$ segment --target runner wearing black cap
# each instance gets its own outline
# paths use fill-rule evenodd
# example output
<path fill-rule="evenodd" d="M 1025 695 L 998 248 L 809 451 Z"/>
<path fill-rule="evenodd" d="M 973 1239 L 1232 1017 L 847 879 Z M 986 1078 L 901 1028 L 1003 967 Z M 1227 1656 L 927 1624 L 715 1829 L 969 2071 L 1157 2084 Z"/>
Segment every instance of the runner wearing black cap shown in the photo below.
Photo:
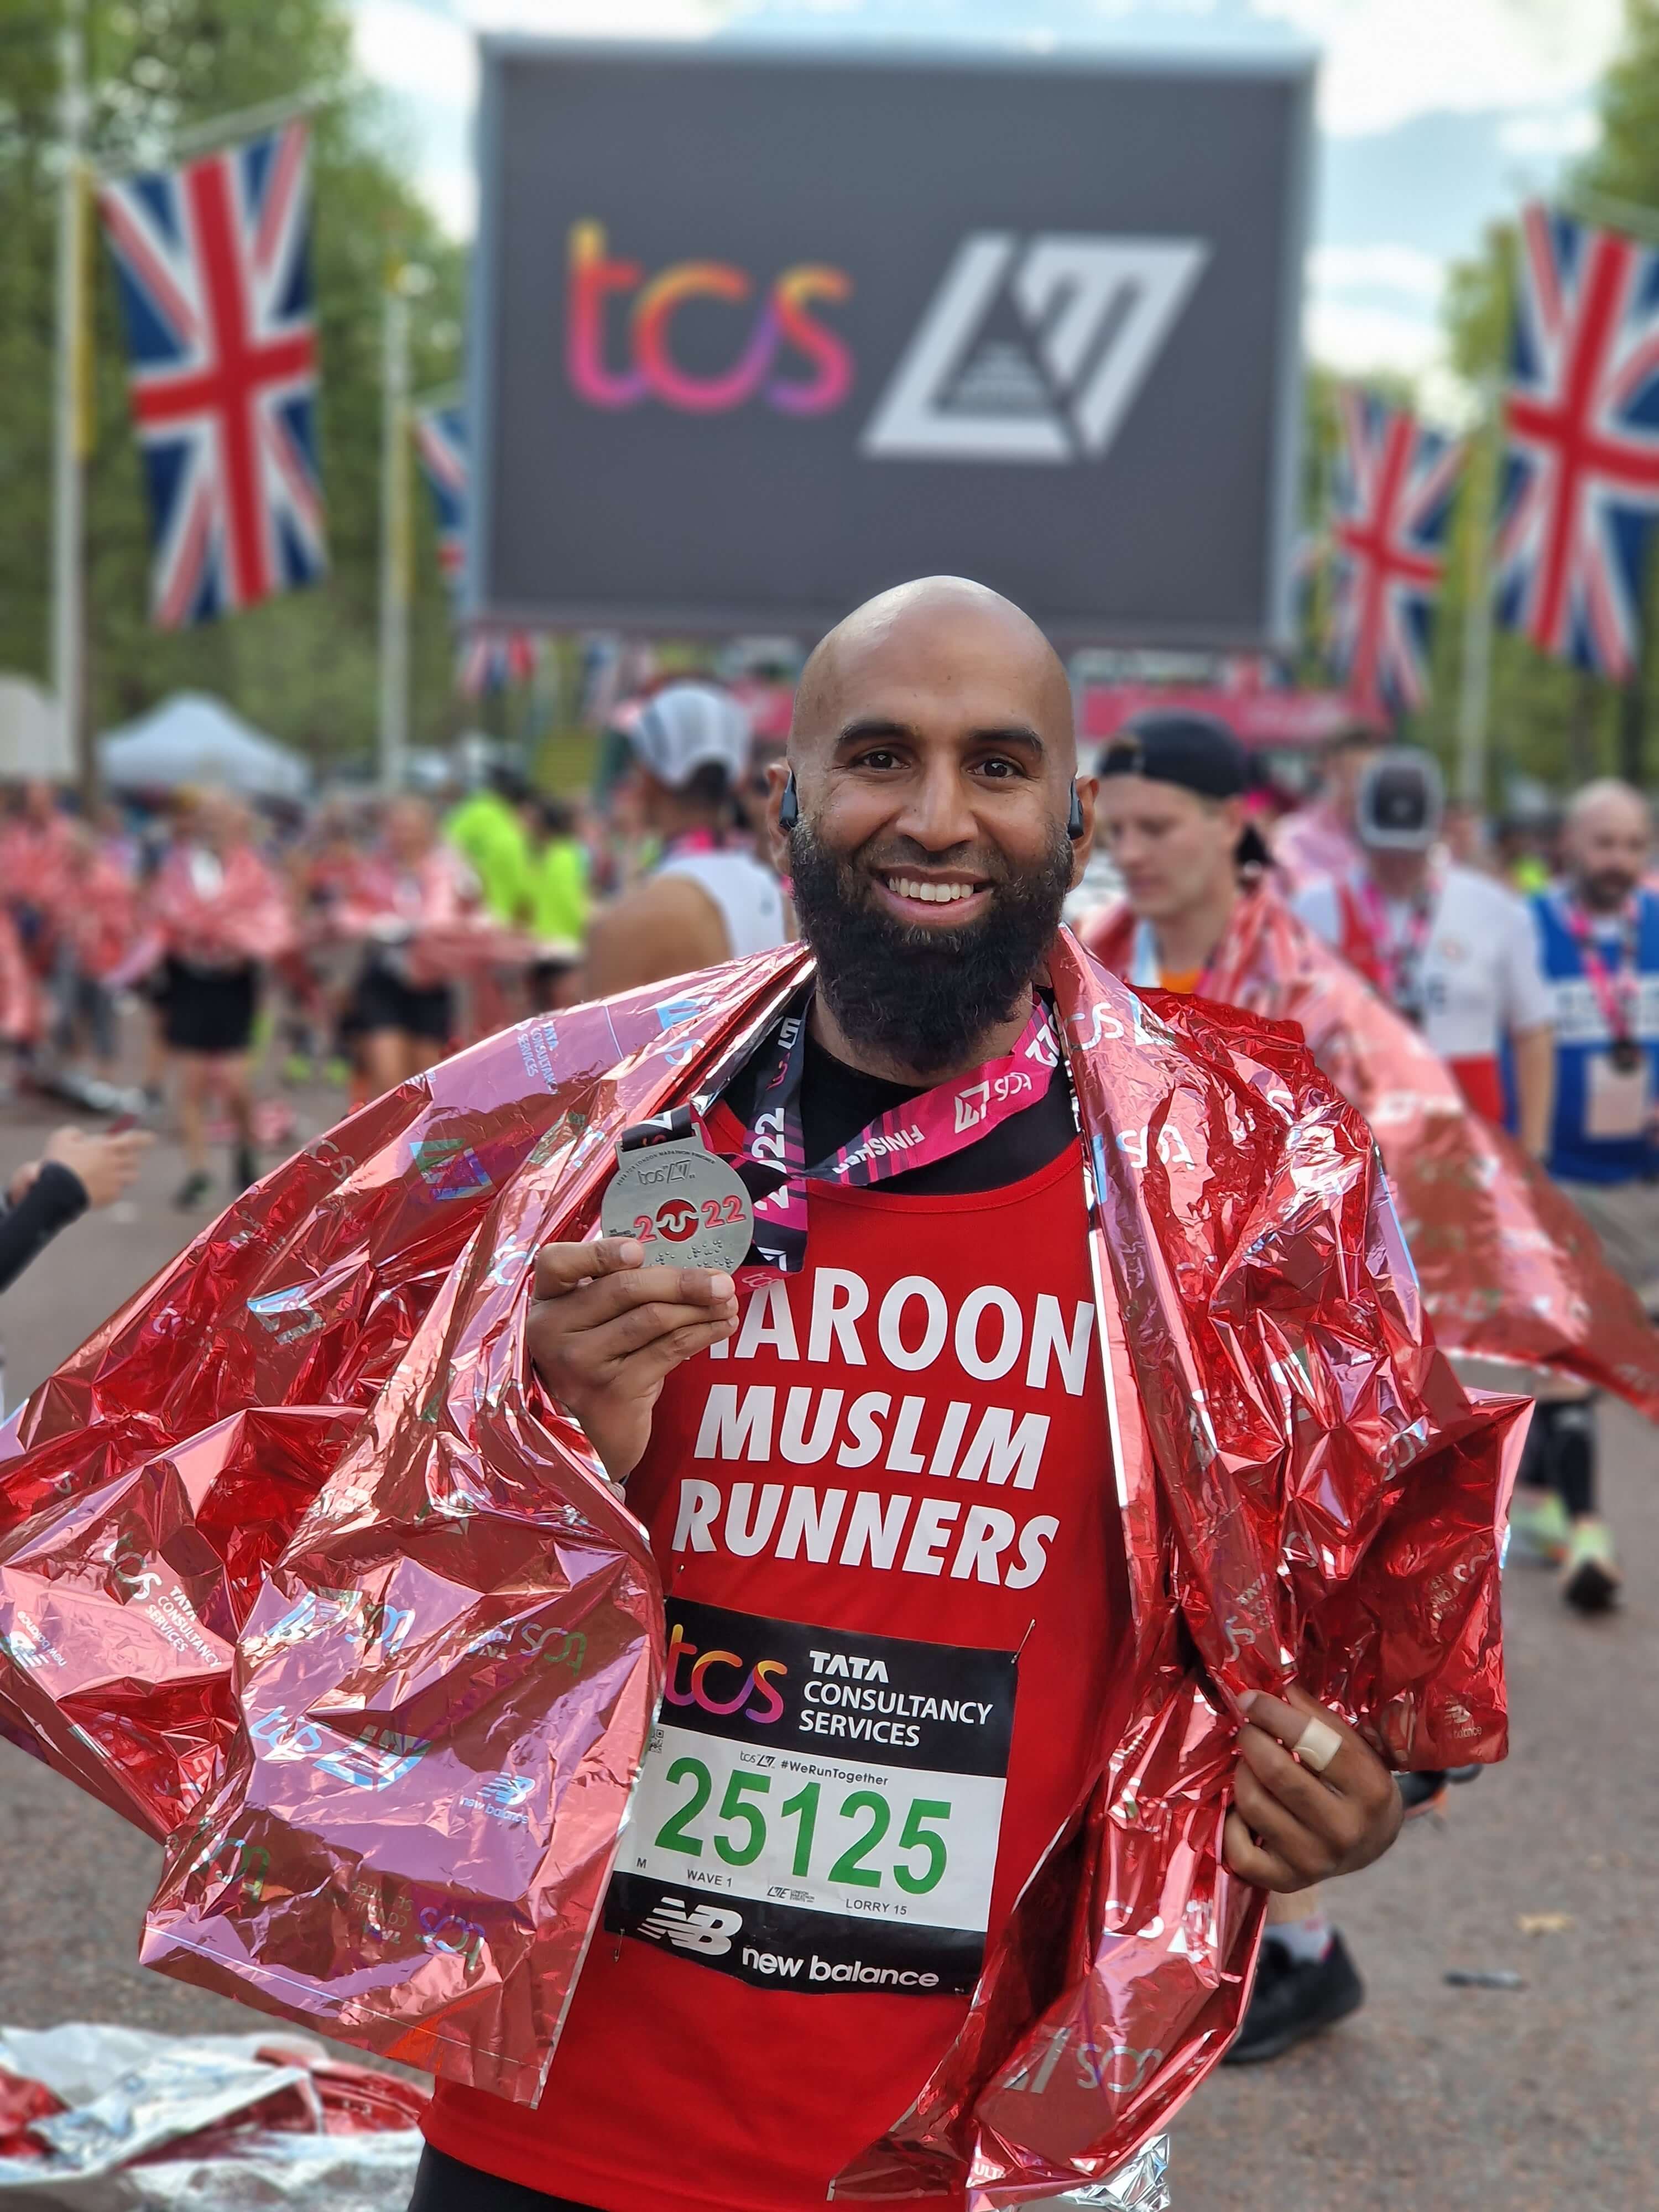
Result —
<path fill-rule="evenodd" d="M 1221 722 L 1201 714 L 1147 713 L 1135 719 L 1103 750 L 1097 760 L 1099 836 L 1120 872 L 1140 927 L 1133 981 L 1202 995 L 1207 969 L 1237 896 L 1239 872 L 1265 868 L 1271 858 L 1258 830 L 1245 818 L 1245 795 L 1250 781 L 1249 757 L 1238 739 Z"/>
<path fill-rule="evenodd" d="M 1127 959 L 1085 923 L 1084 942 L 1138 988 L 1206 995 L 1231 924 L 1251 880 L 1272 864 L 1266 845 L 1244 813 L 1250 761 L 1242 743 L 1219 720 L 1197 714 L 1149 711 L 1137 717 L 1097 757 L 1097 834 L 1123 880 L 1135 928 Z M 1364 2002 L 1365 1988 L 1340 1932 L 1329 1923 L 1316 1887 L 1270 1898 L 1264 1946 L 1249 2010 L 1226 2061 L 1234 2064 L 1276 2057 L 1357 2010 Z M 1445 1776 L 1436 1773 L 1399 1777 L 1407 1811 L 1424 1809 L 1443 1792 Z"/>

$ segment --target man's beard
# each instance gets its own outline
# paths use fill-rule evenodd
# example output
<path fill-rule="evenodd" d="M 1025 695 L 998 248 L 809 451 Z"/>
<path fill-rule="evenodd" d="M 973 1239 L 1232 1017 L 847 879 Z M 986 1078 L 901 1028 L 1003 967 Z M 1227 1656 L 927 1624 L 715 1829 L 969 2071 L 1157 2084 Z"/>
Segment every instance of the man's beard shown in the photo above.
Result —
<path fill-rule="evenodd" d="M 804 824 L 790 833 L 793 894 L 805 939 L 817 959 L 819 987 L 848 1039 L 924 1075 L 962 1066 L 981 1038 L 1016 1013 L 1059 925 L 1073 865 L 1071 843 L 1059 824 L 1043 860 L 1027 872 L 992 875 L 976 863 L 974 871 L 991 882 L 992 901 L 981 917 L 955 928 L 936 929 L 907 923 L 877 905 L 871 864 L 860 854 L 842 860 Z M 892 871 L 941 865 L 939 858 L 903 854 L 881 864 Z"/>
<path fill-rule="evenodd" d="M 1595 872 L 1585 878 L 1584 888 L 1586 902 L 1595 911 L 1613 912 L 1624 906 L 1637 890 L 1638 879 L 1621 869 Z"/>

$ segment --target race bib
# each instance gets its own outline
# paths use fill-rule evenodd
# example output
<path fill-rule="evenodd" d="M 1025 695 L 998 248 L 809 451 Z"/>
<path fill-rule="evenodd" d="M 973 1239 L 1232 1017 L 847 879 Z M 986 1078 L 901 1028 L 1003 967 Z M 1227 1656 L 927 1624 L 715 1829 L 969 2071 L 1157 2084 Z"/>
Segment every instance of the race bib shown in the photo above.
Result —
<path fill-rule="evenodd" d="M 1589 1061 L 1585 1125 L 1586 1134 L 1591 1139 L 1626 1139 L 1644 1135 L 1653 1113 L 1650 1063 L 1645 1052 L 1636 1067 L 1624 1071 L 1616 1066 L 1609 1054 L 1597 1054 Z"/>
<path fill-rule="evenodd" d="M 605 1926 L 762 1987 L 826 1992 L 969 1993 L 982 1963 L 1007 1771 L 1017 1681 L 1016 1655 L 818 1628 L 670 1598 L 667 1683 L 606 1896 Z"/>

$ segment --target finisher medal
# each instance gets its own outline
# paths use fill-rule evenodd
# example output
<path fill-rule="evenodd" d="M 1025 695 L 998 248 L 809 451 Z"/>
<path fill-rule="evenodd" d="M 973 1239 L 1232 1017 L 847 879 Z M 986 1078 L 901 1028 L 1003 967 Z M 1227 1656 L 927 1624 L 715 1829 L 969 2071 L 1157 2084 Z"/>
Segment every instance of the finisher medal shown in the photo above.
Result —
<path fill-rule="evenodd" d="M 730 1273 L 741 1265 L 750 1246 L 754 1217 L 746 1188 L 732 1168 L 706 1147 L 690 1109 L 683 1106 L 626 1129 L 617 1146 L 618 1168 L 601 1201 L 601 1229 L 605 1237 L 632 1237 L 646 1246 L 646 1264 L 671 1264 Z"/>
<path fill-rule="evenodd" d="M 1627 1036 L 1615 1036 L 1611 1045 L 1609 1055 L 1613 1066 L 1620 1073 L 1632 1074 L 1642 1065 L 1643 1054 L 1641 1045 L 1633 1038 Z"/>

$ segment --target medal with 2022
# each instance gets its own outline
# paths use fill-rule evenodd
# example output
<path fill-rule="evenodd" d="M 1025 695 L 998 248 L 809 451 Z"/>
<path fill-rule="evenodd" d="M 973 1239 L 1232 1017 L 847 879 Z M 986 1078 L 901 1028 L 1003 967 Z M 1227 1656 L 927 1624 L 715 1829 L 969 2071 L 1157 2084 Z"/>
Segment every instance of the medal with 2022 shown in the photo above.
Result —
<path fill-rule="evenodd" d="M 646 1265 L 667 1264 L 729 1273 L 743 1263 L 753 1235 L 753 1214 L 748 1192 L 733 1169 L 707 1148 L 687 1109 L 681 1108 L 625 1130 L 617 1147 L 617 1169 L 601 1200 L 601 1229 L 605 1237 L 634 1238 L 646 1246 Z"/>

